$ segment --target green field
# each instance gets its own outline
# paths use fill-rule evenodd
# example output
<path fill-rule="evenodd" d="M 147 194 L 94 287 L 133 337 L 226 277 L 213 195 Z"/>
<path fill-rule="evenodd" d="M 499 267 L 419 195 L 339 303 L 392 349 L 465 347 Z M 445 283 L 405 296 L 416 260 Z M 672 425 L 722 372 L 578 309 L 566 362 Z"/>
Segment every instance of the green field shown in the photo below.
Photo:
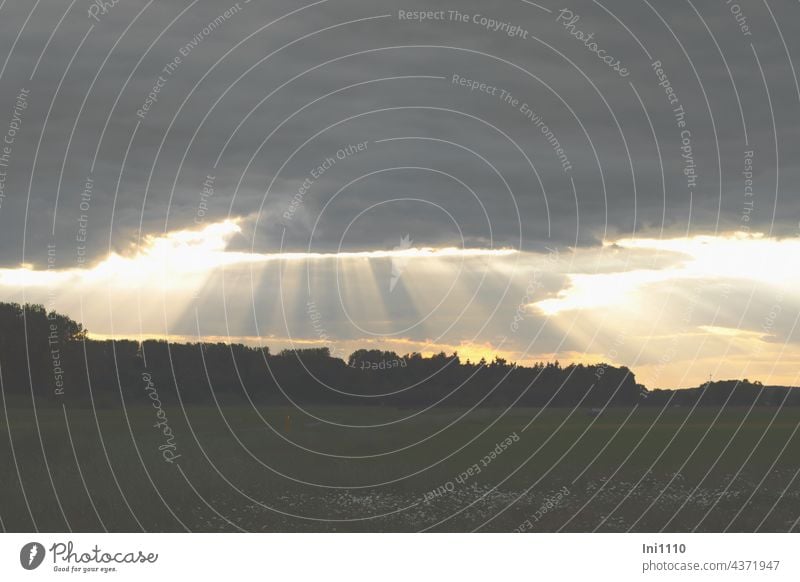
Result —
<path fill-rule="evenodd" d="M 800 409 L 755 408 L 746 419 L 748 408 L 609 409 L 598 415 L 586 409 L 479 409 L 439 409 L 426 413 L 388 408 L 313 408 L 305 413 L 272 407 L 258 410 L 242 406 L 182 408 L 177 402 L 164 406 L 178 457 L 173 464 L 165 462 L 158 448 L 166 441 L 153 425 L 158 420 L 152 407 L 98 410 L 38 408 L 39 433 L 31 409 L 10 404 L 0 417 L 0 518 L 6 531 L 141 531 L 413 531 L 427 529 L 435 531 L 556 531 L 690 531 L 789 531 L 800 515 L 800 435 L 796 435 Z M 309 415 L 346 425 L 383 425 L 357 428 L 326 424 Z M 509 438 L 510 443 L 492 456 L 497 443 Z"/>

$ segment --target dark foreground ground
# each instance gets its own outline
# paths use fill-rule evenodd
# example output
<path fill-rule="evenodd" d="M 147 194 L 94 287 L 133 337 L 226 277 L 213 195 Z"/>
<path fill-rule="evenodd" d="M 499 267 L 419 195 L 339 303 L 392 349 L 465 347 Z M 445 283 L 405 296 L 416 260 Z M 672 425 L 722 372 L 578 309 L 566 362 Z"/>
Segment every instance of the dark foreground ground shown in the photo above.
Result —
<path fill-rule="evenodd" d="M 389 408 L 314 408 L 305 415 L 296 410 L 237 406 L 181 408 L 179 404 L 164 405 L 161 413 L 149 406 L 98 410 L 51 407 L 38 409 L 38 426 L 29 402 L 8 402 L 0 417 L 0 517 L 4 531 L 415 531 L 660 531 L 797 531 L 800 512 L 800 434 L 800 408 L 745 408 L 614 408 L 600 413 L 586 409 L 436 409 L 430 412 Z M 164 425 L 172 431 L 172 439 L 163 435 Z"/>

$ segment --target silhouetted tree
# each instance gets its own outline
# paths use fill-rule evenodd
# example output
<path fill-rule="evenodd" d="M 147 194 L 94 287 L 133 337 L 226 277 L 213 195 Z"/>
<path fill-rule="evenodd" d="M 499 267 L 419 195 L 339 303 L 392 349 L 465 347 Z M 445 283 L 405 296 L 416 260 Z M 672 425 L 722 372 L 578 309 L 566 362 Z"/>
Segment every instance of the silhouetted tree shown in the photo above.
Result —
<path fill-rule="evenodd" d="M 63 314 L 48 312 L 43 306 L 0 303 L 0 364 L 5 392 L 11 397 L 33 394 L 36 398 L 62 398 L 102 406 L 145 401 L 145 377 L 155 385 L 162 402 L 180 400 L 184 403 L 219 403 L 248 401 L 280 405 L 292 403 L 350 406 L 367 404 L 417 408 L 438 404 L 446 406 L 625 406 L 706 405 L 711 406 L 800 405 L 800 390 L 762 385 L 748 380 L 711 382 L 694 389 L 647 391 L 628 368 L 605 364 L 561 366 L 558 361 L 521 366 L 497 356 L 489 364 L 484 357 L 477 363 L 461 362 L 457 352 L 449 355 L 443 352 L 425 358 L 417 352 L 401 356 L 392 351 L 359 349 L 353 352 L 346 361 L 332 357 L 328 347 L 284 350 L 273 356 L 267 347 L 251 347 L 235 344 L 183 344 L 155 341 L 90 341 L 83 326 Z"/>

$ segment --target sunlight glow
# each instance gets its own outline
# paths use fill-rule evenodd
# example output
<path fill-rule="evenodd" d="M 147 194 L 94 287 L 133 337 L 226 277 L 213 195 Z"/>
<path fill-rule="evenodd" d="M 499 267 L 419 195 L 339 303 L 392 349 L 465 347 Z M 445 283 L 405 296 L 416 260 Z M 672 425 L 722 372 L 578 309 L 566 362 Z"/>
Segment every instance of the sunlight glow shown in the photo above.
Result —
<path fill-rule="evenodd" d="M 28 263 L 15 269 L 0 269 L 0 286 L 15 287 L 46 287 L 70 283 L 92 283 L 115 287 L 129 288 L 132 282 L 156 279 L 164 289 L 194 286 L 197 282 L 196 275 L 202 278 L 221 267 L 242 264 L 255 264 L 268 262 L 322 260 L 401 258 L 411 260 L 509 256 L 519 252 L 510 248 L 491 249 L 446 247 L 442 248 L 425 247 L 396 250 L 378 250 L 322 253 L 314 252 L 252 253 L 226 250 L 234 236 L 242 234 L 237 220 L 227 220 L 196 230 L 185 230 L 169 232 L 159 236 L 147 235 L 141 246 L 128 255 L 112 253 L 90 268 L 35 270 Z"/>
<path fill-rule="evenodd" d="M 800 239 L 781 240 L 764 238 L 762 234 L 738 233 L 722 236 L 701 236 L 671 239 L 623 239 L 615 242 L 613 247 L 625 250 L 649 250 L 655 255 L 660 252 L 680 253 L 686 257 L 678 266 L 659 269 L 636 269 L 627 271 L 591 274 L 569 274 L 570 287 L 560 291 L 556 297 L 533 303 L 533 307 L 547 316 L 573 310 L 584 310 L 621 306 L 636 307 L 645 287 L 652 284 L 689 279 L 728 280 L 744 280 L 764 285 L 795 286 L 800 280 Z M 612 243 L 605 243 L 608 248 Z"/>

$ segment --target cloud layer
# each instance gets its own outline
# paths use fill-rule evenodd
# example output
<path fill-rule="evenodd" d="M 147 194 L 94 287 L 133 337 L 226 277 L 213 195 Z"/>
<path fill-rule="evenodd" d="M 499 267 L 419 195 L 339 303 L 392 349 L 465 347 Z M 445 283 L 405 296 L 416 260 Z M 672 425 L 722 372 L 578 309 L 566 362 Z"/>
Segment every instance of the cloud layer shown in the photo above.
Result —
<path fill-rule="evenodd" d="M 242 338 L 313 342 L 324 340 L 307 313 L 309 300 L 324 314 L 324 334 L 346 345 L 374 341 L 421 350 L 433 346 L 512 354 L 519 360 L 562 354 L 576 360 L 614 356 L 618 363 L 638 364 L 656 385 L 682 383 L 679 361 L 702 360 L 684 382 L 696 382 L 719 357 L 745 362 L 749 351 L 762 375 L 775 363 L 784 382 L 796 354 L 779 354 L 783 342 L 792 338 L 797 295 L 788 290 L 800 218 L 796 158 L 800 93 L 793 59 L 797 52 L 789 24 L 800 18 L 799 5 L 787 0 L 732 8 L 728 3 L 575 2 L 566 7 L 545 2 L 399 3 L 395 1 L 235 2 L 135 0 L 96 13 L 81 3 L 3 3 L 0 13 L 0 276 L 4 299 L 57 301 L 99 333 L 196 334 Z M 765 332 L 763 323 L 778 303 L 781 313 Z"/>

